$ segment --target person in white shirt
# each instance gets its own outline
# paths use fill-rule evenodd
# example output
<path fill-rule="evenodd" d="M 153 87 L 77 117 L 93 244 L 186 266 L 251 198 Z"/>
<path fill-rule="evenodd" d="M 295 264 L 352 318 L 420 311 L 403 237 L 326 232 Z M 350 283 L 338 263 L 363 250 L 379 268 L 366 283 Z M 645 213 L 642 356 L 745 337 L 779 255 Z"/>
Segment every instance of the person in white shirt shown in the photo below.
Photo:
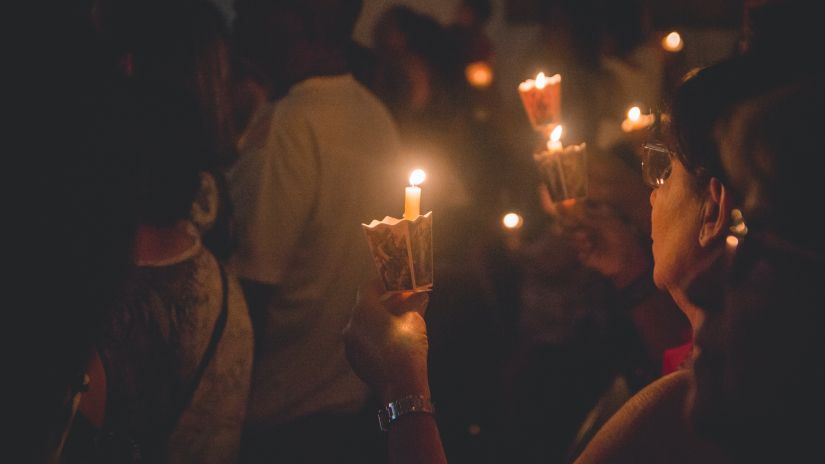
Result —
<path fill-rule="evenodd" d="M 347 71 L 346 50 L 362 2 L 349 0 L 258 2 L 252 0 L 238 4 L 236 33 L 248 37 L 261 37 L 253 29 L 265 28 L 271 36 L 262 48 L 260 69 L 268 70 L 274 88 L 288 88 L 282 99 L 262 104 L 252 117 L 239 142 L 240 157 L 229 173 L 230 194 L 235 210 L 239 249 L 229 262 L 244 284 L 256 333 L 256 354 L 247 430 L 242 452 L 244 461 L 291 462 L 369 462 L 370 443 L 381 443 L 375 431 L 373 409 L 367 406 L 369 391 L 352 371 L 345 358 L 341 332 L 348 319 L 359 282 L 376 274 L 360 224 L 400 213 L 405 175 L 400 164 L 390 164 L 398 154 L 399 142 L 396 127 L 387 109 Z"/>

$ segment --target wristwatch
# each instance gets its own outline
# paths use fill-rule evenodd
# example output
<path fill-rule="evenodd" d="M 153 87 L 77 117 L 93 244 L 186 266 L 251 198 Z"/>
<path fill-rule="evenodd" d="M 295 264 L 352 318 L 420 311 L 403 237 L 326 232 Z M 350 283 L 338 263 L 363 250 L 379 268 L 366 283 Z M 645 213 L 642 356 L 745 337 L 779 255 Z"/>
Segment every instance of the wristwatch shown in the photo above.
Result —
<path fill-rule="evenodd" d="M 389 403 L 378 411 L 378 418 L 379 426 L 382 431 L 388 431 L 391 424 L 404 415 L 414 413 L 421 413 L 434 414 L 435 410 L 434 405 L 430 400 L 422 395 L 409 395 Z"/>

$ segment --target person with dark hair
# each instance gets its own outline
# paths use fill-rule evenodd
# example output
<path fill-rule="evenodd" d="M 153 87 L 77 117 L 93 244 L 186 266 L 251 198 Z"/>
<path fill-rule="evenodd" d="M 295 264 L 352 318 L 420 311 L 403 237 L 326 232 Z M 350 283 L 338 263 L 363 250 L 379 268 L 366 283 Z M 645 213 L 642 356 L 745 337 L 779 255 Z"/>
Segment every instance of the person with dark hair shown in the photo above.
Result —
<path fill-rule="evenodd" d="M 492 15 L 492 5 L 490 0 L 462 0 L 456 10 L 454 21 L 450 28 L 450 32 L 456 41 L 463 65 L 478 61 L 492 61 L 493 49 L 491 41 L 484 30 Z"/>
<path fill-rule="evenodd" d="M 91 389 L 80 405 L 81 419 L 67 445 L 65 462 L 230 462 L 237 459 L 242 427 L 245 418 L 252 363 L 252 328 L 241 287 L 203 245 L 191 218 L 203 171 L 215 154 L 197 102 L 178 96 L 177 90 L 133 80 L 106 97 L 106 108 L 94 128 L 111 141 L 111 158 L 129 169 L 131 192 L 138 227 L 132 247 L 135 270 L 127 281 L 122 298 L 108 311 L 93 362 Z"/>
<path fill-rule="evenodd" d="M 373 430 L 371 414 L 363 414 L 371 393 L 346 363 L 341 331 L 346 322 L 359 283 L 375 273 L 360 224 L 392 214 L 403 202 L 387 194 L 402 186 L 408 173 L 388 165 L 400 155 L 396 126 L 385 106 L 353 77 L 347 60 L 350 36 L 362 2 L 351 0 L 294 0 L 290 1 L 246 0 L 237 4 L 236 31 L 238 44 L 248 44 L 247 52 L 267 74 L 276 100 L 263 104 L 251 119 L 239 141 L 240 158 L 228 174 L 240 244 L 230 263 L 242 280 L 250 306 L 256 338 L 255 365 L 247 428 L 243 446 L 244 462 L 369 462 L 383 455 L 381 437 Z"/>
<path fill-rule="evenodd" d="M 820 110 L 825 102 L 825 74 L 820 72 L 802 81 L 737 106 L 726 120 L 716 126 L 715 137 L 720 143 L 722 162 L 742 208 L 747 235 L 728 246 L 728 253 L 719 263 L 715 282 L 697 281 L 690 295 L 701 302 L 705 323 L 696 337 L 700 352 L 695 364 L 696 389 L 690 414 L 698 433 L 722 445 L 739 462 L 818 462 L 825 459 L 821 442 L 824 431 L 820 420 L 825 411 L 825 358 L 822 344 L 825 321 L 822 310 L 825 285 L 825 256 L 821 236 L 805 219 L 820 208 L 820 170 L 810 168 L 820 154 L 819 129 L 824 121 Z M 721 292 L 717 287 L 720 282 L 726 284 Z"/>
<path fill-rule="evenodd" d="M 667 290 L 701 334 L 697 343 L 708 348 L 708 356 L 699 355 L 695 388 L 693 369 L 681 369 L 652 383 L 628 401 L 595 435 L 575 462 L 727 462 L 731 457 L 746 462 L 764 457 L 809 456 L 823 430 L 817 422 L 821 409 L 822 355 L 816 342 L 820 325 L 808 322 L 805 330 L 794 317 L 780 322 L 766 316 L 780 307 L 786 298 L 799 310 L 794 315 L 811 322 L 822 278 L 821 262 L 810 233 L 794 234 L 793 215 L 785 216 L 783 200 L 813 198 L 814 194 L 799 196 L 794 172 L 801 172 L 798 164 L 817 144 L 810 137 L 791 142 L 797 126 L 814 134 L 822 92 L 800 111 L 780 113 L 789 120 L 778 126 L 779 133 L 756 138 L 756 145 L 746 145 L 744 136 L 736 139 L 734 155 L 726 154 L 725 122 L 737 105 L 805 76 L 784 70 L 757 73 L 766 64 L 756 56 L 728 60 L 692 75 L 678 90 L 671 113 L 673 144 L 648 148 L 644 168 L 651 183 L 653 279 L 657 286 Z M 391 457 L 405 456 L 413 462 L 444 462 L 444 451 L 433 437 L 436 427 L 430 402 L 426 371 L 427 337 L 422 316 L 427 300 L 410 298 L 380 299 L 379 289 L 365 285 L 346 333 L 348 356 L 357 372 L 380 393 L 395 420 L 390 428 Z M 753 219 L 760 230 L 788 234 L 757 249 L 774 250 L 776 260 L 751 256 L 756 265 L 744 270 L 745 279 L 724 287 L 717 274 L 718 264 L 744 235 L 743 260 L 746 253 Z M 772 337 L 771 321 L 777 325 L 777 335 L 789 345 L 784 357 L 776 357 L 772 347 L 764 343 Z M 788 279 L 777 272 L 784 269 L 808 269 L 805 279 Z M 750 135 L 757 127 L 765 131 L 772 111 L 759 113 L 760 125 L 745 125 Z M 767 358 L 775 380 L 767 379 L 761 367 Z M 757 164 L 755 169 L 742 170 L 729 160 Z M 785 146 L 799 157 L 780 162 Z M 715 438 L 709 441 L 696 434 L 693 426 Z M 745 306 L 767 308 L 750 316 Z M 775 110 L 791 108 L 791 104 L 769 107 Z M 412 447 L 413 437 L 425 442 Z M 799 97 L 788 101 L 801 106 Z M 394 375 L 381 375 L 391 367 Z M 764 297 L 761 302 L 747 292 Z M 816 386 L 809 389 L 804 378 Z M 766 216 L 762 206 L 773 212 Z M 821 86 L 821 74 L 814 82 Z"/>
<path fill-rule="evenodd" d="M 258 70 L 271 98 L 283 96 L 296 79 L 306 78 L 307 71 L 290 69 L 286 64 L 305 68 L 308 64 L 295 61 L 324 60 L 315 66 L 329 68 L 325 73 L 335 72 L 337 68 L 348 66 L 345 52 L 342 57 L 339 48 L 348 46 L 362 7 L 362 0 L 314 0 L 310 1 L 292 0 L 266 1 L 258 0 L 237 0 L 235 7 L 236 14 L 233 26 L 233 50 L 239 58 Z M 284 34 L 294 34 L 299 32 L 306 38 L 300 43 L 286 43 Z"/>
<path fill-rule="evenodd" d="M 203 154 L 212 158 L 205 159 L 200 181 L 201 185 L 192 218 L 201 233 L 204 244 L 221 260 L 227 259 L 234 245 L 231 220 L 231 206 L 226 188 L 225 172 L 237 157 L 235 145 L 237 137 L 235 128 L 227 26 L 224 18 L 213 3 L 207 0 L 177 0 L 170 2 L 126 0 L 112 3 L 107 14 L 102 17 L 102 34 L 111 40 L 120 58 L 123 73 L 129 77 L 174 88 L 196 101 L 207 129 L 206 136 L 215 149 Z"/>

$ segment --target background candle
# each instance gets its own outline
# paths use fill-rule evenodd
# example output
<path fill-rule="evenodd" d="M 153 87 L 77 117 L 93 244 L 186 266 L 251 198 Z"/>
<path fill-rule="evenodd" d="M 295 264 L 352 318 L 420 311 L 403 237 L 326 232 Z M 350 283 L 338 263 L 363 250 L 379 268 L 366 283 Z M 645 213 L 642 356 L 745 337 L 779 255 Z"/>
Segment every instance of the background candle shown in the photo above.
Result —
<path fill-rule="evenodd" d="M 669 52 L 674 53 L 681 51 L 684 47 L 684 43 L 679 33 L 674 31 L 665 36 L 662 40 L 662 46 L 665 50 Z"/>
<path fill-rule="evenodd" d="M 539 73 L 535 80 L 529 79 L 521 83 L 518 87 L 522 102 L 531 123 L 536 130 L 544 131 L 549 127 L 554 126 L 560 122 L 561 114 L 561 76 L 558 74 L 548 77 L 543 73 Z"/>
<path fill-rule="evenodd" d="M 624 132 L 630 132 L 646 128 L 654 124 L 655 122 L 655 115 L 651 114 L 642 114 L 640 109 L 637 105 L 628 110 L 626 119 L 622 122 L 621 127 Z"/>
<path fill-rule="evenodd" d="M 426 176 L 425 172 L 420 169 L 416 169 L 411 174 L 409 180 L 411 185 L 405 188 L 405 198 L 404 219 L 414 219 L 420 215 L 420 207 L 421 189 L 417 185 L 421 183 L 425 180 Z"/>
<path fill-rule="evenodd" d="M 502 223 L 505 229 L 513 231 L 517 230 L 521 228 L 523 224 L 523 218 L 518 214 L 514 212 L 506 213 L 502 218 Z"/>

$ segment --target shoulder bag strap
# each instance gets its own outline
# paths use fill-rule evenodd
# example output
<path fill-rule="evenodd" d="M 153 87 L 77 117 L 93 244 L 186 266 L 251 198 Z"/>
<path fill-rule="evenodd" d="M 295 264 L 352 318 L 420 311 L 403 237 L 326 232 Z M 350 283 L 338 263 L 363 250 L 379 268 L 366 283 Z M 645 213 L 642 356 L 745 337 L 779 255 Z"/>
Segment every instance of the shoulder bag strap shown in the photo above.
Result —
<path fill-rule="evenodd" d="M 177 422 L 182 414 L 190 405 L 204 373 L 214 355 L 225 328 L 228 317 L 228 299 L 229 287 L 225 270 L 222 264 L 218 263 L 221 278 L 222 292 L 222 305 L 220 313 L 215 323 L 211 339 L 193 376 L 191 381 L 186 389 L 182 390 L 180 395 L 176 414 L 172 416 L 175 423 Z"/>

